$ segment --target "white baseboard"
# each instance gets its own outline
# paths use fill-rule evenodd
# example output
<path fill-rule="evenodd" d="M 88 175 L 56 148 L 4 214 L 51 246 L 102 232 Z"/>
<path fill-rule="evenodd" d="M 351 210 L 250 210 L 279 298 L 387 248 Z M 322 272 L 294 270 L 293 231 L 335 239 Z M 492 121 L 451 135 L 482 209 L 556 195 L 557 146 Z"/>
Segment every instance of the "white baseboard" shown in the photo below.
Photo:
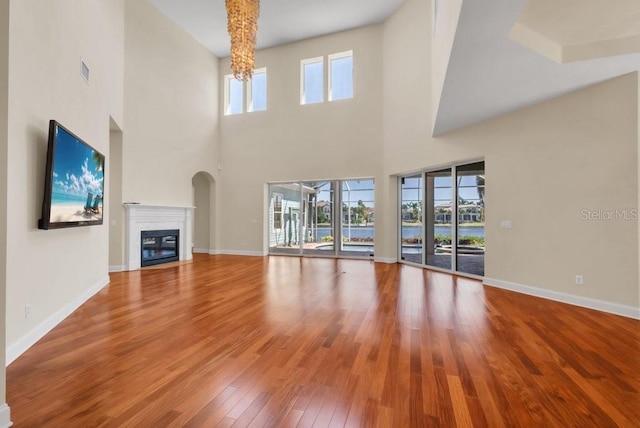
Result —
<path fill-rule="evenodd" d="M 211 254 L 211 250 L 209 249 L 197 248 L 193 248 L 192 251 L 192 253 L 197 254 Z"/>
<path fill-rule="evenodd" d="M 210 249 L 194 248 L 192 253 L 215 255 L 228 255 L 251 256 L 257 256 L 261 257 L 269 254 L 257 251 L 249 251 L 227 250 L 218 250 Z"/>
<path fill-rule="evenodd" d="M 398 262 L 397 258 L 392 258 L 378 257 L 374 257 L 374 261 L 376 262 L 383 263 L 391 264 L 396 263 Z"/>
<path fill-rule="evenodd" d="M 9 406 L 5 403 L 1 405 L 0 406 L 0 428 L 4 428 L 11 427 L 13 424 L 10 419 L 10 410 Z"/>
<path fill-rule="evenodd" d="M 78 308 L 109 283 L 109 277 L 105 276 L 100 280 L 89 288 L 74 300 L 50 316 L 14 343 L 7 347 L 6 352 L 6 365 L 8 365 L 16 359 Z"/>
<path fill-rule="evenodd" d="M 226 250 L 218 250 L 215 254 L 226 255 L 251 256 L 254 257 L 263 257 L 268 255 L 269 254 L 261 251 L 248 251 Z"/>
<path fill-rule="evenodd" d="M 116 265 L 114 266 L 109 266 L 108 270 L 110 273 L 113 272 L 122 272 L 126 270 L 126 266 L 124 265 Z"/>
<path fill-rule="evenodd" d="M 640 307 L 636 307 L 625 305 L 594 299 L 554 291 L 490 278 L 485 277 L 483 281 L 485 285 L 517 292 L 520 293 L 578 306 L 609 313 L 635 319 L 640 319 Z"/>

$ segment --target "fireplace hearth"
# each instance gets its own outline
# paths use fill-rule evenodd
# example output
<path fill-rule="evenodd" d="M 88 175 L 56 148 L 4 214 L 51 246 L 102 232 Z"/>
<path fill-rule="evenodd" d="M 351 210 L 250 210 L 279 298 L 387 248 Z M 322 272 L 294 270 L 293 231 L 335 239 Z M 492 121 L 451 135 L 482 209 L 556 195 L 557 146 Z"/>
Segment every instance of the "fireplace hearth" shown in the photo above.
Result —
<path fill-rule="evenodd" d="M 179 253 L 180 232 L 177 228 L 172 230 L 163 230 L 141 231 L 141 267 L 156 265 L 180 260 Z"/>
<path fill-rule="evenodd" d="M 141 232 L 146 231 L 155 231 L 178 230 L 179 234 L 177 252 L 180 261 L 192 260 L 193 207 L 152 205 L 130 203 L 124 204 L 125 212 L 125 264 L 121 269 L 127 271 L 133 271 L 141 268 L 142 245 Z"/>

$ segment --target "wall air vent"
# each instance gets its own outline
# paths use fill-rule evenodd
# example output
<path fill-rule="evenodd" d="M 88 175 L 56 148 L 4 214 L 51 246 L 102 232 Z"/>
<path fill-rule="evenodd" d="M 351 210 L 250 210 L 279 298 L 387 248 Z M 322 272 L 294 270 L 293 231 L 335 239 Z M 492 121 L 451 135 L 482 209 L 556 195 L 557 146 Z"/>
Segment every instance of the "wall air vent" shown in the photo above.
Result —
<path fill-rule="evenodd" d="M 81 60 L 81 74 L 84 79 L 88 84 L 89 82 L 89 78 L 90 72 L 89 68 L 85 62 L 83 61 L 85 60 Z"/>

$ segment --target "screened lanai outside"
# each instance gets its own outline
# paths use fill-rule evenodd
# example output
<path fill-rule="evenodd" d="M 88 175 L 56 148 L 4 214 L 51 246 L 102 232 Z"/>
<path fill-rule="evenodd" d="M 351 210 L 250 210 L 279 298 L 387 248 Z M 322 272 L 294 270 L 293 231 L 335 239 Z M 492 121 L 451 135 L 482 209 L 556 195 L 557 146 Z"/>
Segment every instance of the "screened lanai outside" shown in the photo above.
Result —
<path fill-rule="evenodd" d="M 269 185 L 268 211 L 269 215 L 269 251 L 273 254 L 362 257 L 372 257 L 374 253 L 374 222 L 375 218 L 374 195 L 374 179 L 358 179 L 356 180 L 334 180 L 275 183 Z"/>
<path fill-rule="evenodd" d="M 303 251 L 303 255 L 334 255 L 336 250 L 334 239 L 336 230 L 333 213 L 334 213 L 334 198 L 335 190 L 337 185 L 335 181 L 321 181 L 319 182 L 304 182 L 305 186 L 315 190 L 308 197 L 306 201 L 310 215 L 309 220 L 309 226 Z"/>
<path fill-rule="evenodd" d="M 269 247 L 271 252 L 276 252 L 282 254 L 299 254 L 303 242 L 302 238 L 305 231 L 305 221 L 306 211 L 302 199 L 313 193 L 313 189 L 304 187 L 301 183 L 283 183 L 269 185 Z"/>
<path fill-rule="evenodd" d="M 364 180 L 345 180 L 341 181 L 342 223 L 342 238 L 340 242 L 339 254 L 350 256 L 356 255 L 365 256 L 373 256 L 374 252 L 374 244 L 375 232 L 374 228 L 375 216 L 374 193 L 374 179 L 366 179 Z"/>

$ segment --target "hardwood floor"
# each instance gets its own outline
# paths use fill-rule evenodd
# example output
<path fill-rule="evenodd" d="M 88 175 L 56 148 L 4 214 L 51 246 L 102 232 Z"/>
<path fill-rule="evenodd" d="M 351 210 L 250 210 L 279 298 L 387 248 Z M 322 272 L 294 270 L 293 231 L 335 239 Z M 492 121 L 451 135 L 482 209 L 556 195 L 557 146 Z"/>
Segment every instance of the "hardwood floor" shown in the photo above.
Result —
<path fill-rule="evenodd" d="M 640 426 L 640 322 L 483 286 L 479 282 L 401 265 L 374 264 L 368 261 L 276 257 L 264 258 L 196 255 L 195 262 L 165 269 L 112 274 L 112 282 L 7 368 L 7 400 L 16 427 L 133 427 L 316 426 L 415 427 L 428 426 L 529 427 L 579 427 Z"/>

